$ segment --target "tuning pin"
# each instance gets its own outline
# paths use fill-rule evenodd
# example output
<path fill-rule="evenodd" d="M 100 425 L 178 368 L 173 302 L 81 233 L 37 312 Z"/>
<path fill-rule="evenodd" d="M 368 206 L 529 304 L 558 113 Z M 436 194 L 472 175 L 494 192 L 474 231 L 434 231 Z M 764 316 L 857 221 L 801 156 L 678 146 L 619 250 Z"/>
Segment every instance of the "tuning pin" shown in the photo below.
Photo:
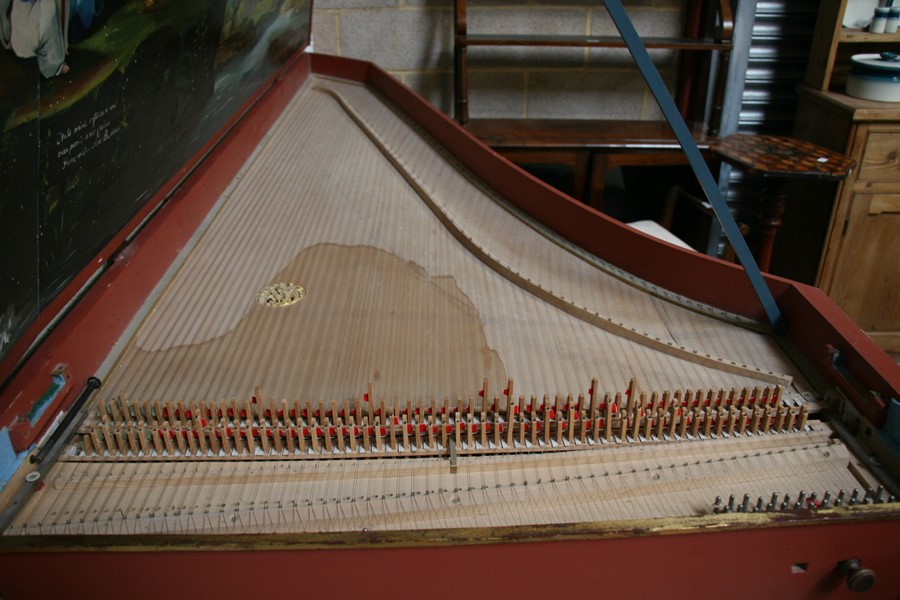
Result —
<path fill-rule="evenodd" d="M 791 498 L 790 494 L 786 494 L 780 508 L 783 511 L 788 509 L 791 505 Z"/>
<path fill-rule="evenodd" d="M 858 488 L 854 488 L 850 499 L 848 503 L 848 506 L 852 506 L 857 504 L 859 501 L 859 492 Z"/>
<path fill-rule="evenodd" d="M 756 505 L 754 509 L 754 512 L 762 512 L 763 510 L 763 505 L 764 501 L 762 497 L 760 496 L 757 501 Z"/>
<path fill-rule="evenodd" d="M 823 497 L 821 504 L 821 508 L 829 508 L 831 501 L 831 495 L 830 491 L 826 491 Z"/>
<path fill-rule="evenodd" d="M 801 490 L 794 508 L 799 509 L 804 508 L 806 502 L 806 496 L 805 491 Z"/>
<path fill-rule="evenodd" d="M 863 504 L 870 504 L 873 502 L 874 496 L 874 491 L 872 488 L 868 488 L 863 499 Z"/>
<path fill-rule="evenodd" d="M 731 494 L 729 498 L 728 504 L 726 508 L 726 512 L 733 512 L 735 507 L 735 498 L 734 494 Z"/>
<path fill-rule="evenodd" d="M 840 489 L 837 497 L 835 500 L 835 504 L 834 502 L 835 507 L 839 507 L 843 505 L 843 503 L 845 495 L 845 491 L 844 489 Z"/>
<path fill-rule="evenodd" d="M 722 500 L 721 496 L 716 496 L 714 503 L 713 512 L 714 514 L 718 514 L 720 512 L 721 508 Z"/>
<path fill-rule="evenodd" d="M 747 512 L 749 507 L 750 499 L 750 498 L 749 494 L 745 494 L 743 497 L 742 502 L 740 506 L 740 512 Z"/>

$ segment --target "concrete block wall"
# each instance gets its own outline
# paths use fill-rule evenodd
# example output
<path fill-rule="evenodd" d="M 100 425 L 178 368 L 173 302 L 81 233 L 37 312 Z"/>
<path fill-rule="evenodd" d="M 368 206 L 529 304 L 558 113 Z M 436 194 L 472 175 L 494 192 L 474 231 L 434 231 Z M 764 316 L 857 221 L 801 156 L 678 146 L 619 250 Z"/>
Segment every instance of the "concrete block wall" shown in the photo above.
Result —
<path fill-rule="evenodd" d="M 539 48 L 505 47 L 469 49 L 470 117 L 475 118 L 557 118 L 652 119 L 661 117 L 648 90 L 625 49 Z M 315 52 L 369 60 L 384 68 L 448 114 L 453 113 L 453 0 L 314 0 L 313 39 Z M 600 0 L 470 0 L 468 20 L 469 33 L 536 33 L 581 35 L 616 35 L 616 30 Z M 684 0 L 623 0 L 624 5 L 641 36 L 679 36 L 684 24 Z M 653 58 L 671 89 L 677 80 L 678 52 L 652 51 Z"/>

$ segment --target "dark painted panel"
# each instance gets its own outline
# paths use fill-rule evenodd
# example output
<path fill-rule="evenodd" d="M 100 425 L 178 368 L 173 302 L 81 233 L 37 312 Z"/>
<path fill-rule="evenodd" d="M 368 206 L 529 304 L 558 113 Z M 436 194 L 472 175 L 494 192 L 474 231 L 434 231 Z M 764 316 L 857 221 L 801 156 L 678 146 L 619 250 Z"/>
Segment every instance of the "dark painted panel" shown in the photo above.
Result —
<path fill-rule="evenodd" d="M 177 174 L 187 161 L 210 142 L 233 115 L 296 49 L 308 43 L 310 0 L 211 0 L 184 2 L 173 0 L 72 0 L 58 4 L 70 10 L 44 27 L 40 45 L 17 31 L 28 31 L 31 7 L 57 4 L 57 0 L 14 1 L 6 15 L 12 26 L 11 46 L 0 54 L 0 117 L 4 126 L 0 148 L 0 179 L 3 183 L 0 216 L 0 360 L 34 320 L 38 311 L 47 307 L 72 280 L 150 200 L 159 201 L 161 188 Z M 45 51 L 48 38 L 66 46 L 61 31 L 68 28 L 66 63 L 52 62 L 53 53 Z"/>
<path fill-rule="evenodd" d="M 0 358 L 4 355 L 30 322 L 35 319 L 39 307 L 38 252 L 37 226 L 39 173 L 38 168 L 39 144 L 39 128 L 36 120 L 10 130 L 5 127 L 0 142 Z M 14 59 L 8 51 L 0 49 L 0 123 L 7 123 L 16 110 L 36 111 L 40 76 L 37 68 L 30 69 Z"/>

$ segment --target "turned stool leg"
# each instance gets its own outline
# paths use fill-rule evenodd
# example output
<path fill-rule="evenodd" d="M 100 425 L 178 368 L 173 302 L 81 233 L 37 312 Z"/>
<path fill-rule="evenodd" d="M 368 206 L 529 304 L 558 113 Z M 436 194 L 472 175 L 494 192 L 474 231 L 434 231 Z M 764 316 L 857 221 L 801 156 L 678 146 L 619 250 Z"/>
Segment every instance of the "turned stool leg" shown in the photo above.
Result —
<path fill-rule="evenodd" d="M 757 255 L 757 261 L 760 271 L 769 272 L 775 237 L 782 223 L 782 216 L 785 210 L 786 198 L 786 185 L 782 182 L 770 182 L 764 192 L 762 203 L 762 217 L 760 223 L 760 240 Z"/>

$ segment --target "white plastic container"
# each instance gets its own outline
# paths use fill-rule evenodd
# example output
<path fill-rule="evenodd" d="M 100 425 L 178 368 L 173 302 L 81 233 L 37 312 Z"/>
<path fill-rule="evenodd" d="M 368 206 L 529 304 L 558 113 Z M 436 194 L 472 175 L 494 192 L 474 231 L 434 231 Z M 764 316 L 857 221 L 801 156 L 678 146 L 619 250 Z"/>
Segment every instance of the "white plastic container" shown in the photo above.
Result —
<path fill-rule="evenodd" d="M 900 102 L 900 56 L 890 52 L 886 52 L 879 54 L 856 54 L 851 59 L 851 69 L 847 78 L 846 91 L 848 95 L 865 99 L 886 102 Z"/>

